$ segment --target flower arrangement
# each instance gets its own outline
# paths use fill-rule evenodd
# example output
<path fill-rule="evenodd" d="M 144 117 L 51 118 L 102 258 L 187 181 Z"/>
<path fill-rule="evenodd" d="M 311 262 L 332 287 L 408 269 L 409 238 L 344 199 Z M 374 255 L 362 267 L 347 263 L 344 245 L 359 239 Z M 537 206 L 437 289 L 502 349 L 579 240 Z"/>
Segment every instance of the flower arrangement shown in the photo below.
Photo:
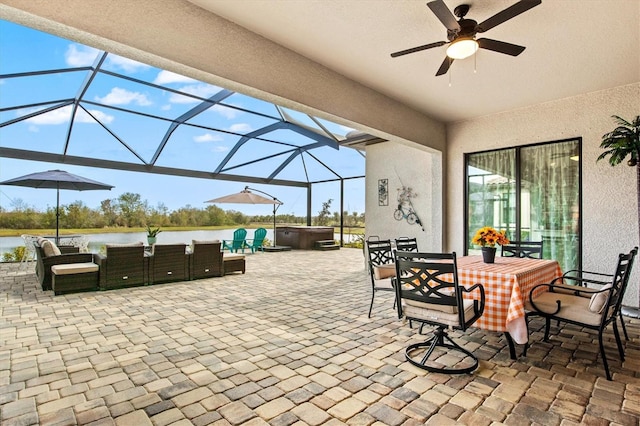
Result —
<path fill-rule="evenodd" d="M 507 244 L 510 242 L 505 235 L 506 231 L 498 231 L 491 227 L 484 227 L 479 229 L 478 229 L 475 235 L 472 240 L 472 243 L 484 247 L 495 247 L 496 244 L 502 245 Z"/>

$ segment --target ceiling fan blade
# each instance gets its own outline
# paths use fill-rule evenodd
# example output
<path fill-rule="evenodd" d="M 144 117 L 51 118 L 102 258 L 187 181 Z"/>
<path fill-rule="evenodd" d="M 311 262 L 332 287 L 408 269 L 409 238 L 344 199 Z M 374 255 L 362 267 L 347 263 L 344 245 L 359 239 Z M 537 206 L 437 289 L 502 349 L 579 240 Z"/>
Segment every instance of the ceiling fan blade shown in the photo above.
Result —
<path fill-rule="evenodd" d="M 443 62 L 438 70 L 435 76 L 439 76 L 447 73 L 450 67 L 454 60 L 455 59 L 449 58 L 451 57 L 446 56 Z"/>
<path fill-rule="evenodd" d="M 485 49 L 513 56 L 517 56 L 525 50 L 525 47 L 509 43 L 491 39 L 481 38 L 477 40 L 479 47 Z"/>
<path fill-rule="evenodd" d="M 435 0 L 426 4 L 436 16 L 443 24 L 447 29 L 453 31 L 457 32 L 461 29 L 459 24 L 455 17 L 446 5 L 443 0 Z"/>
<path fill-rule="evenodd" d="M 525 12 L 534 7 L 541 4 L 542 0 L 522 0 L 517 3 L 509 7 L 478 24 L 476 28 L 477 32 L 484 32 L 520 14 Z"/>
<path fill-rule="evenodd" d="M 391 52 L 391 57 L 396 57 L 425 50 L 432 48 L 441 46 L 447 44 L 448 42 L 441 41 L 439 42 L 431 43 L 429 44 L 416 47 L 396 52 L 392 53 Z"/>

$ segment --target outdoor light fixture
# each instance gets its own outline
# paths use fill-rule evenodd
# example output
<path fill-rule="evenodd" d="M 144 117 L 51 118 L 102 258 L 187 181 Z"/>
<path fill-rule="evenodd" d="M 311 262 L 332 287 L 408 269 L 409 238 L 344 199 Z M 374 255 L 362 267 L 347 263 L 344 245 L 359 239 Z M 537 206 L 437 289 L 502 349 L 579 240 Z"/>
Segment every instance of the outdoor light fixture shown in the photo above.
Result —
<path fill-rule="evenodd" d="M 463 38 L 455 41 L 450 44 L 446 51 L 447 56 L 453 59 L 464 59 L 476 53 L 479 47 L 478 42 L 472 38 Z"/>

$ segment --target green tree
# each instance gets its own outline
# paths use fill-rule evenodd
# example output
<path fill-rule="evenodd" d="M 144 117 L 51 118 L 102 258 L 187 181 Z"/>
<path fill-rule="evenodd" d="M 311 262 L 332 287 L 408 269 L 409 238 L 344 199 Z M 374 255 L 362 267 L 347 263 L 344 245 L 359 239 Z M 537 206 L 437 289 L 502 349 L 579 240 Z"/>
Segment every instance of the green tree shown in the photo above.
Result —
<path fill-rule="evenodd" d="M 118 198 L 118 210 L 123 221 L 123 225 L 130 227 L 144 226 L 146 222 L 146 215 L 147 207 L 146 203 L 141 200 L 141 195 L 127 192 L 122 194 Z"/>
<path fill-rule="evenodd" d="M 330 199 L 327 201 L 322 203 L 322 208 L 318 215 L 317 220 L 318 225 L 323 226 L 329 225 L 328 224 L 331 213 L 330 212 L 330 207 L 333 200 L 334 199 Z"/>

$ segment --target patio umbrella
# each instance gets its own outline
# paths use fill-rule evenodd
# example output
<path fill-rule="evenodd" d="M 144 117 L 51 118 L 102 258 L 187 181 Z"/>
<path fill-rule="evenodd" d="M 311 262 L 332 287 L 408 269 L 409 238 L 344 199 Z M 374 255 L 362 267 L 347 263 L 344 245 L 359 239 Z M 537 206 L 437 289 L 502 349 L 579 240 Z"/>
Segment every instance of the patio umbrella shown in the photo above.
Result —
<path fill-rule="evenodd" d="M 283 203 L 275 197 L 265 192 L 246 186 L 241 192 L 224 196 L 206 201 L 208 203 L 220 203 L 243 204 L 273 204 L 273 247 L 276 247 L 276 214 L 277 210 Z M 271 198 L 267 198 L 261 195 L 250 192 L 252 191 L 259 192 Z"/>
<path fill-rule="evenodd" d="M 52 170 L 48 171 L 34 173 L 0 182 L 0 185 L 25 186 L 23 187 L 56 189 L 57 193 L 56 210 L 56 243 L 58 243 L 59 237 L 59 190 L 62 189 L 82 191 L 87 190 L 109 190 L 115 186 L 105 184 L 60 170 Z"/>

